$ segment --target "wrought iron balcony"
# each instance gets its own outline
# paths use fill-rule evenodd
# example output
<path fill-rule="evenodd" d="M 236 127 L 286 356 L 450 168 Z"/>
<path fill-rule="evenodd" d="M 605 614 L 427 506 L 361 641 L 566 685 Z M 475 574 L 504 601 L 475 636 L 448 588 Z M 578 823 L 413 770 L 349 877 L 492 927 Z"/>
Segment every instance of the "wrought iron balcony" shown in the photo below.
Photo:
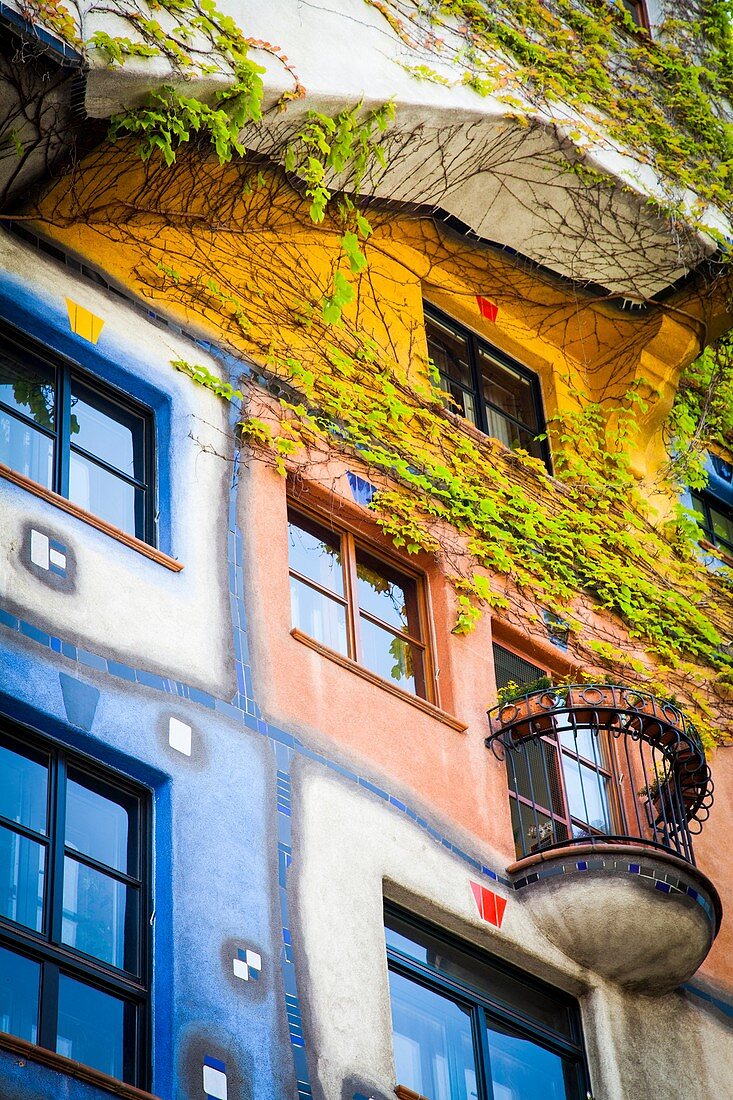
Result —
<path fill-rule="evenodd" d="M 676 706 L 642 691 L 619 685 L 582 685 L 553 686 L 501 704 L 489 713 L 490 735 L 485 742 L 506 765 L 517 861 L 508 868 L 516 889 L 532 886 L 524 895 L 536 908 L 547 934 L 571 957 L 624 984 L 654 989 L 672 986 L 694 971 L 708 952 L 722 916 L 715 886 L 695 868 L 693 838 L 709 815 L 714 789 L 697 729 Z M 671 898 L 675 905 L 658 908 L 661 898 Z M 660 963 L 659 940 L 669 948 Z M 598 916 L 599 905 L 606 910 L 606 919 Z M 617 941 L 619 951 L 610 951 L 609 944 Z"/>

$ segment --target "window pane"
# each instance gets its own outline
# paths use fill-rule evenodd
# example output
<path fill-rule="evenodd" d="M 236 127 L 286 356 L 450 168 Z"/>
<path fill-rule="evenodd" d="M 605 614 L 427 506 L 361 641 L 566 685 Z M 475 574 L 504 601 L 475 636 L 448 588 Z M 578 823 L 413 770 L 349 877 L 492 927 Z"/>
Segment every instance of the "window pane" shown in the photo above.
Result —
<path fill-rule="evenodd" d="M 487 403 L 508 414 L 536 433 L 537 425 L 533 389 L 531 380 L 494 359 L 479 347 L 479 364 L 482 380 L 484 398 Z"/>
<path fill-rule="evenodd" d="M 15 752 L 0 744 L 0 815 L 36 831 L 46 833 L 46 828 L 48 768 L 41 763 Z"/>
<path fill-rule="evenodd" d="M 596 766 L 604 767 L 603 755 L 597 730 L 587 726 L 580 726 L 574 729 L 572 727 L 563 729 L 559 734 L 562 745 L 588 760 Z"/>
<path fill-rule="evenodd" d="M 513 792 L 522 796 L 545 809 L 561 816 L 565 816 L 565 812 L 558 763 L 558 754 L 555 745 L 542 739 L 524 741 L 507 747 L 506 754 L 509 788 Z"/>
<path fill-rule="evenodd" d="M 478 1095 L 470 1016 L 469 1011 L 440 995 L 394 972 L 389 973 L 397 1082 L 433 1100 L 475 1100 Z"/>
<path fill-rule="evenodd" d="M 291 515 L 289 519 L 289 561 L 290 569 L 314 581 L 322 587 L 340 596 L 344 596 L 344 587 L 340 537 L 312 522 L 305 517 L 295 517 Z"/>
<path fill-rule="evenodd" d="M 425 326 L 429 356 L 445 381 L 456 382 L 469 389 L 473 389 L 469 360 L 467 341 L 461 335 L 431 318 L 426 317 Z"/>
<path fill-rule="evenodd" d="M 45 870 L 45 847 L 5 827 L 0 827 L 0 915 L 39 932 L 43 929 L 43 901 Z"/>
<path fill-rule="evenodd" d="M 348 654 L 345 607 L 341 604 L 322 593 L 317 591 L 295 577 L 290 576 L 292 622 L 299 630 L 339 653 Z"/>
<path fill-rule="evenodd" d="M 0 1031 L 13 1035 L 33 1043 L 38 1042 L 38 1010 L 40 975 L 40 965 L 32 960 L 0 947 Z"/>
<path fill-rule="evenodd" d="M 578 818 L 592 830 L 608 833 L 612 832 L 608 796 L 608 780 L 598 772 L 563 754 L 563 766 L 569 809 L 571 817 Z M 589 830 L 574 826 L 573 831 L 574 836 L 581 837 L 587 835 Z"/>
<path fill-rule="evenodd" d="M 421 650 L 367 619 L 361 614 L 360 621 L 363 665 L 376 674 L 396 684 L 410 693 L 424 695 L 423 655 Z"/>
<path fill-rule="evenodd" d="M 564 823 L 511 798 L 510 805 L 515 845 L 518 857 L 523 857 L 544 848 L 564 842 L 568 839 L 568 829 Z"/>
<path fill-rule="evenodd" d="M 49 489 L 53 489 L 54 440 L 17 419 L 9 413 L 0 408 L 0 462 L 28 478 Z"/>
<path fill-rule="evenodd" d="M 122 872 L 135 873 L 136 867 L 128 868 L 129 812 L 124 806 L 70 779 L 67 784 L 66 795 L 66 828 L 65 841 L 66 845 Z"/>
<path fill-rule="evenodd" d="M 72 380 L 71 417 L 70 429 L 72 442 L 131 477 L 144 481 L 144 421 L 142 417 L 119 407 L 76 380 Z"/>
<path fill-rule="evenodd" d="M 55 410 L 55 372 L 53 368 L 29 357 L 28 361 L 22 364 L 14 361 L 5 353 L 0 350 L 0 403 L 21 412 L 41 426 L 49 430 L 54 430 Z"/>
<path fill-rule="evenodd" d="M 487 1028 L 489 1041 L 491 1077 L 494 1090 L 494 1100 L 568 1100 L 576 1095 L 575 1090 L 569 1091 L 566 1086 L 566 1073 L 562 1058 L 556 1054 L 498 1024 L 493 1023 Z"/>
<path fill-rule="evenodd" d="M 70 461 L 69 499 L 92 514 L 103 519 L 129 534 L 141 534 L 140 525 L 136 521 L 136 515 L 140 516 L 144 507 L 144 491 L 136 488 L 93 462 L 71 450 Z"/>
<path fill-rule="evenodd" d="M 392 570 L 384 563 L 357 549 L 356 558 L 358 601 L 360 608 L 398 630 L 411 634 L 415 637 L 419 637 L 419 626 L 416 609 L 416 584 L 412 579 L 403 576 Z"/>
<path fill-rule="evenodd" d="M 126 952 L 125 933 L 126 919 L 136 923 L 137 913 L 131 910 L 137 903 L 136 892 L 107 875 L 86 866 L 67 856 L 64 861 L 62 943 L 117 967 L 133 971 L 137 969 L 134 957 L 134 945 L 130 943 Z"/>
<path fill-rule="evenodd" d="M 710 514 L 714 533 L 717 541 L 721 542 L 729 546 L 733 546 L 733 518 L 711 507 Z"/>
<path fill-rule="evenodd" d="M 56 1052 L 97 1069 L 119 1079 L 123 1074 L 123 1047 L 125 1006 L 123 1001 L 62 974 L 59 979 L 59 1001 Z"/>
<path fill-rule="evenodd" d="M 492 1001 L 501 1003 L 567 1037 L 571 1035 L 570 1016 L 567 1002 L 553 991 L 529 984 L 519 974 L 515 975 L 497 965 L 489 958 L 466 952 L 456 945 L 422 928 L 415 926 L 389 910 L 385 913 L 386 941 L 389 947 L 399 951 L 420 963 L 425 964 L 483 994 Z"/>

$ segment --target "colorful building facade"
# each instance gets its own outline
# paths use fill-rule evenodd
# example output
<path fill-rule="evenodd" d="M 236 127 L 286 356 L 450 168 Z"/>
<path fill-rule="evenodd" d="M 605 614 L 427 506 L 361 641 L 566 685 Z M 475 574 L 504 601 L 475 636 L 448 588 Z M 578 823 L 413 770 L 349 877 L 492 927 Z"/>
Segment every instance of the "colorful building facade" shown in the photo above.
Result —
<path fill-rule="evenodd" d="M 579 173 L 557 185 L 563 127 L 536 111 L 528 139 L 510 104 L 409 71 L 418 63 L 390 8 L 356 2 L 317 16 L 304 4 L 232 11 L 263 68 L 265 107 L 304 84 L 246 143 L 255 172 L 182 145 L 173 165 L 140 158 L 131 137 L 97 141 L 97 127 L 167 74 L 143 57 L 117 70 L 100 51 L 85 71 L 83 142 L 64 169 L 23 160 L 3 178 L 10 211 L 0 242 L 0 1097 L 302 1100 L 624 1100 L 655 1096 L 718 1100 L 731 1092 L 733 988 L 727 908 L 733 884 L 728 848 L 730 704 L 722 676 L 733 618 L 727 570 L 733 550 L 732 452 L 711 443 L 708 484 L 688 498 L 701 517 L 700 545 L 667 559 L 676 492 L 666 474 L 665 426 L 683 368 L 731 322 L 710 225 L 660 218 L 616 143 L 587 152 L 606 182 L 602 198 Z M 381 105 L 396 98 L 385 165 L 359 170 L 369 231 L 314 217 L 301 129 Z M 74 45 L 3 4 L 7 88 L 20 68 L 49 71 L 64 140 L 80 93 Z M 604 595 L 595 559 L 618 552 L 621 534 L 655 600 L 649 613 L 679 624 L 689 602 L 697 650 L 664 661 L 660 642 Z M 604 434 L 630 477 L 649 507 L 642 528 L 632 516 L 613 528 L 619 500 L 563 479 L 562 443 L 551 425 L 566 423 L 584 440 Z M 428 469 L 419 438 L 434 448 L 421 499 L 483 500 L 496 567 L 473 566 L 475 520 L 403 510 L 399 491 Z M 561 599 L 542 584 L 532 557 L 559 577 L 572 568 L 559 552 L 563 522 L 569 547 L 587 525 L 588 582 Z M 525 574 L 510 555 L 519 520 L 528 529 Z M 84 35 L 114 26 L 107 11 L 89 10 Z M 596 422 L 576 418 L 578 393 L 605 415 Z M 329 191 L 348 195 L 343 168 L 330 163 Z M 468 592 L 485 612 L 461 630 Z M 198 72 L 185 86 L 197 95 L 218 77 Z M 379 441 L 402 453 L 403 468 L 380 457 Z M 483 495 L 474 471 L 484 463 L 493 480 Z"/>

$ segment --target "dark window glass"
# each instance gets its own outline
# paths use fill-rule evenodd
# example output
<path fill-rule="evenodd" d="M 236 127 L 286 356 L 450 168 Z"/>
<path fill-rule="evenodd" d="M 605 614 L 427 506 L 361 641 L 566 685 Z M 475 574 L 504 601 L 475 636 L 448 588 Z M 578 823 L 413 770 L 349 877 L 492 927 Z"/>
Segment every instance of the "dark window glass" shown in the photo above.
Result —
<path fill-rule="evenodd" d="M 103 387 L 82 377 L 66 362 L 49 363 L 5 329 L 0 329 L 0 462 L 126 532 L 152 543 L 153 539 L 151 416 L 126 398 L 121 402 Z"/>
<path fill-rule="evenodd" d="M 728 508 L 723 502 L 717 500 L 708 494 L 690 492 L 693 508 L 696 513 L 703 533 L 707 540 L 715 546 L 719 547 L 729 554 L 733 554 L 733 509 Z"/>
<path fill-rule="evenodd" d="M 38 1023 L 40 980 L 41 967 L 38 962 L 0 946 L 0 1031 L 17 1036 L 32 1043 L 38 1043 Z"/>
<path fill-rule="evenodd" d="M 425 307 L 425 320 L 428 354 L 438 372 L 442 389 L 448 394 L 450 407 L 487 434 L 498 439 L 511 449 L 522 449 L 550 464 L 546 442 L 535 439 L 544 431 L 538 377 L 519 364 L 510 362 L 473 333 L 431 307 Z"/>
<path fill-rule="evenodd" d="M 577 1007 L 570 997 L 513 969 L 387 908 L 385 916 L 397 1082 L 432 1100 L 581 1100 L 587 1086 Z"/>
<path fill-rule="evenodd" d="M 624 6 L 626 10 L 636 24 L 641 27 L 648 27 L 648 19 L 645 6 L 643 0 L 622 0 Z"/>
<path fill-rule="evenodd" d="M 97 1069 L 115 1078 L 123 1078 L 123 1057 L 125 1004 L 123 1000 L 62 974 L 59 979 L 56 1052 Z"/>
<path fill-rule="evenodd" d="M 143 862 L 144 796 L 122 781 L 102 776 L 57 748 L 36 743 L 34 738 L 9 731 L 0 739 L 0 1028 L 134 1084 L 145 1084 L 137 1037 L 144 1033 L 145 998 L 144 981 L 146 899 Z"/>
<path fill-rule="evenodd" d="M 350 656 L 372 672 L 414 694 L 427 697 L 427 681 L 425 643 L 422 636 L 418 580 L 400 572 L 359 545 L 349 532 L 334 532 L 309 517 L 289 509 L 289 557 L 292 621 L 295 627 L 337 652 Z"/>

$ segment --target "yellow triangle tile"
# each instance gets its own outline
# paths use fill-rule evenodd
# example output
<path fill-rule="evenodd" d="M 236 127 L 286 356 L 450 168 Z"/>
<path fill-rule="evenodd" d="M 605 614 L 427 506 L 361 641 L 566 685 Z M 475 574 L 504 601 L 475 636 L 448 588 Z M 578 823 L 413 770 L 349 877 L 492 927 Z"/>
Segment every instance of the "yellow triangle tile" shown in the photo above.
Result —
<path fill-rule="evenodd" d="M 85 308 L 67 297 L 66 301 L 71 329 L 75 334 L 92 343 L 97 343 L 105 321 Z"/>

